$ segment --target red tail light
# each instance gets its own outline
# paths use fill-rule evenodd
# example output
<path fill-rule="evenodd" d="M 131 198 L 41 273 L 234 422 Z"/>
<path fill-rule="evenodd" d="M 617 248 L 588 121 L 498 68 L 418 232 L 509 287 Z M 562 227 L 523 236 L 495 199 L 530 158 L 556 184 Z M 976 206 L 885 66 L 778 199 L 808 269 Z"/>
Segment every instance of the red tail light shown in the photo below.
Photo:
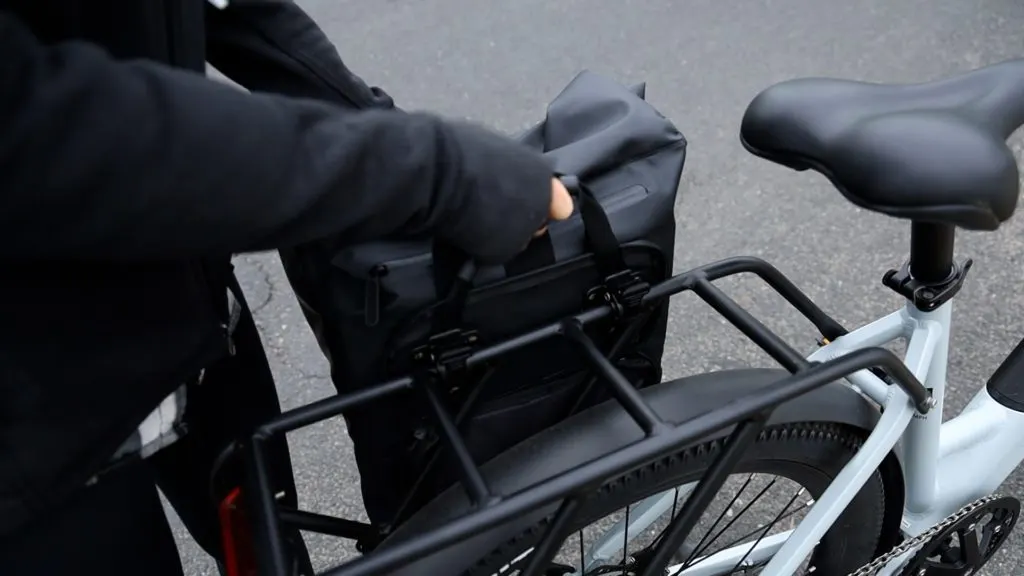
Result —
<path fill-rule="evenodd" d="M 250 526 L 243 507 L 240 488 L 234 488 L 222 501 L 219 507 L 219 515 L 221 526 L 222 545 L 226 572 L 227 576 L 257 576 L 257 567 Z"/>

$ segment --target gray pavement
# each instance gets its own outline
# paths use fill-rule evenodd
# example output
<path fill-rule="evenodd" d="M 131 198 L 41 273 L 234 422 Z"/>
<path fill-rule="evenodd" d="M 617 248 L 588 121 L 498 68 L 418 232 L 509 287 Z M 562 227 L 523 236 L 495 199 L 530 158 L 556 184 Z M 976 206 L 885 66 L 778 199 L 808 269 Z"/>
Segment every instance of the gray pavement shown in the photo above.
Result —
<path fill-rule="evenodd" d="M 677 211 L 679 226 L 676 254 L 677 269 L 736 254 L 753 254 L 770 260 L 845 324 L 856 326 L 900 305 L 897 296 L 879 286 L 882 273 L 906 257 L 908 225 L 856 209 L 816 174 L 792 172 L 746 155 L 736 137 L 743 108 L 758 91 L 772 83 L 797 76 L 830 75 L 877 81 L 920 81 L 1021 55 L 1024 44 L 1024 5 L 1015 0 L 605 0 L 518 0 L 509 3 L 472 0 L 303 0 L 354 70 L 394 95 L 401 106 L 472 118 L 514 132 L 542 118 L 545 104 L 583 67 L 606 73 L 624 83 L 648 81 L 648 99 L 679 126 L 691 143 Z M 957 302 L 948 409 L 951 414 L 962 407 L 1024 333 L 1024 299 L 1017 291 L 1024 281 L 1024 219 L 1019 216 L 996 233 L 961 233 L 958 254 L 976 258 L 972 277 Z M 294 407 L 331 393 L 326 367 L 288 287 L 275 256 L 257 255 L 238 258 L 238 270 L 257 312 L 285 406 Z M 329 423 L 295 434 L 292 440 L 303 507 L 330 513 L 360 515 L 358 477 L 342 424 Z M 680 297 L 675 305 L 666 365 L 668 377 L 720 367 L 770 364 L 766 357 L 693 298 Z M 814 344 L 813 329 L 754 280 L 725 283 L 731 294 L 785 336 L 810 351 Z M 1022 536 L 1018 535 L 989 567 L 991 576 L 1020 574 Z M 175 523 L 188 575 L 215 574 L 212 566 Z M 335 565 L 353 549 L 326 539 L 311 541 L 319 566 Z M 1010 494 L 1024 494 L 1024 477 L 1016 473 L 1003 489 Z"/>

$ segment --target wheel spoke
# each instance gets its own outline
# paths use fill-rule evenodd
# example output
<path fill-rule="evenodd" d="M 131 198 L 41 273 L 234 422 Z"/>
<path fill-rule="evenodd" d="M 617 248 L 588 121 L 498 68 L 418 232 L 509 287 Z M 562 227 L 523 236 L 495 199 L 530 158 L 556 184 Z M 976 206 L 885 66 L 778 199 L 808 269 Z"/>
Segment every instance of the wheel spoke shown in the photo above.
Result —
<path fill-rule="evenodd" d="M 672 509 L 670 517 L 670 521 L 674 518 L 676 513 L 678 501 L 679 491 L 678 485 L 675 489 Z"/>
<path fill-rule="evenodd" d="M 747 553 L 737 563 L 733 570 L 734 571 L 739 569 L 743 564 L 751 553 L 763 539 L 772 526 L 776 524 L 782 516 L 803 492 L 804 488 L 801 488 L 790 500 L 780 514 L 766 527 L 765 531 L 761 534 Z"/>
<path fill-rule="evenodd" d="M 758 544 L 768 535 L 768 531 L 774 526 L 780 522 L 795 515 L 812 503 L 809 502 L 796 509 L 785 513 L 775 519 L 771 524 L 756 529 L 730 541 L 722 546 L 722 550 L 726 550 L 756 534 L 761 533 L 761 535 L 748 551 L 748 555 L 756 549 Z M 711 558 L 714 554 L 707 556 L 703 554 L 703 550 L 707 550 L 711 545 L 704 547 L 697 555 L 696 562 L 685 565 L 681 565 L 674 575 L 686 569 L 691 568 Z M 797 492 L 795 498 L 790 500 L 791 506 L 795 499 L 800 496 L 801 492 Z M 750 507 L 749 505 L 743 508 L 740 513 Z M 758 495 L 758 497 L 765 493 L 764 489 Z M 727 526 L 722 532 L 728 529 Z M 785 512 L 785 507 L 781 510 Z"/>
<path fill-rule="evenodd" d="M 723 531 L 718 533 L 706 546 L 705 541 L 715 530 L 728 511 L 744 492 L 749 485 L 753 478 L 753 474 L 750 474 L 740 489 L 708 530 L 704 537 L 700 540 L 691 553 L 684 562 L 684 566 L 689 566 L 690 561 L 698 557 L 702 551 L 707 549 L 721 533 L 728 529 L 736 520 L 741 515 L 737 515 L 731 521 L 727 523 Z M 754 499 L 755 502 L 764 491 L 763 489 Z M 745 510 L 750 504 L 743 509 Z"/>
<path fill-rule="evenodd" d="M 751 483 L 753 475 L 751 473 L 731 500 L 696 547 L 686 546 L 688 554 L 687 561 L 679 565 L 673 576 L 706 560 L 705 552 L 715 544 L 739 519 L 777 483 L 778 478 L 774 477 L 720 529 L 716 530 L 721 521 L 740 498 Z M 722 549 L 728 549 L 757 534 L 757 539 L 747 550 L 732 570 L 746 569 L 751 567 L 742 565 L 758 547 L 771 529 L 782 521 L 806 509 L 812 501 L 793 509 L 793 505 L 806 491 L 802 487 L 797 490 L 778 514 L 766 525 L 749 532 L 727 543 Z M 628 529 L 632 506 L 627 506 L 625 512 L 623 541 L 624 547 L 621 566 L 604 566 L 588 573 L 592 576 L 602 574 L 607 570 L 617 573 L 625 568 L 630 559 Z M 664 537 L 664 532 L 655 537 L 653 542 L 637 555 L 638 563 L 645 551 L 656 544 Z M 586 559 L 582 531 L 578 533 L 581 558 Z M 677 506 L 678 492 L 677 487 L 670 520 L 674 517 Z M 580 576 L 588 574 L 581 570 Z"/>
<path fill-rule="evenodd" d="M 756 494 L 722 529 L 706 545 L 700 546 L 705 543 L 703 538 L 699 544 L 684 564 L 689 567 L 691 561 L 702 556 L 714 543 L 720 537 L 727 532 L 730 527 L 756 502 L 777 482 L 774 477 L 771 482 Z M 751 474 L 737 495 L 726 508 L 727 511 L 746 488 L 752 479 L 753 474 Z M 705 537 L 706 538 L 712 533 L 717 525 L 717 520 L 715 524 L 711 527 Z"/>
<path fill-rule="evenodd" d="M 760 527 L 752 531 L 745 534 L 739 538 L 735 539 L 723 546 L 723 550 L 729 548 L 760 532 L 770 529 L 771 525 L 767 527 Z M 788 513 L 779 518 L 775 523 L 777 523 L 798 513 L 809 506 L 811 504 L 809 503 Z"/>
<path fill-rule="evenodd" d="M 695 572 L 719 574 L 755 574 L 761 571 L 791 535 L 790 527 L 800 521 L 815 502 L 806 486 L 809 480 L 802 462 L 818 463 L 819 451 L 806 451 L 802 435 L 769 435 L 761 440 L 767 444 L 782 446 L 786 450 L 753 452 L 751 460 L 740 464 L 740 470 L 723 468 L 713 460 L 715 444 L 699 445 L 681 455 L 682 466 L 651 465 L 650 471 L 639 475 L 640 482 L 608 483 L 588 510 L 586 522 L 566 527 L 561 552 L 544 557 L 542 572 L 551 576 L 624 576 L 630 574 L 664 575 Z M 816 573 L 831 573 L 866 555 L 872 536 L 853 527 L 873 526 L 880 505 L 850 511 L 856 521 L 833 535 L 837 544 L 835 554 L 824 554 L 821 546 L 817 546 L 813 562 Z M 971 567 L 1002 534 L 986 530 L 958 533 L 945 560 L 949 566 Z M 487 562 L 483 574 L 514 574 L 529 562 L 511 554 L 536 545 L 532 540 L 520 543 L 513 540 L 502 554 Z M 839 455 L 849 451 L 843 430 L 833 430 L 831 426 L 808 424 L 791 427 L 802 431 L 806 426 L 815 433 L 836 432 L 821 436 Z M 776 484 L 786 484 L 791 498 L 767 497 Z M 807 570 L 808 557 L 793 565 L 794 570 Z M 567 559 L 575 547 L 579 550 L 580 563 Z M 715 478 L 701 490 L 702 483 L 693 479 Z M 700 498 L 687 498 L 696 484 Z M 575 546 L 568 528 L 577 528 Z M 928 562 L 920 567 L 944 568 Z M 621 555 L 614 550 L 620 544 L 623 549 Z M 878 492 L 877 482 L 869 485 Z M 729 489 L 722 485 L 727 477 Z M 606 489 L 612 497 L 603 497 Z M 764 500 L 765 506 L 753 505 Z M 529 549 L 520 556 L 530 556 Z"/>
<path fill-rule="evenodd" d="M 631 506 L 627 505 L 625 515 L 625 520 L 623 530 L 624 549 L 623 550 L 623 562 L 624 567 L 628 562 L 628 552 L 629 542 L 628 533 L 630 521 L 630 507 Z"/>
<path fill-rule="evenodd" d="M 584 544 L 583 537 L 583 531 L 581 528 L 578 532 L 578 536 L 580 555 L 580 566 L 581 576 L 586 576 L 586 565 L 585 567 L 586 560 Z"/>

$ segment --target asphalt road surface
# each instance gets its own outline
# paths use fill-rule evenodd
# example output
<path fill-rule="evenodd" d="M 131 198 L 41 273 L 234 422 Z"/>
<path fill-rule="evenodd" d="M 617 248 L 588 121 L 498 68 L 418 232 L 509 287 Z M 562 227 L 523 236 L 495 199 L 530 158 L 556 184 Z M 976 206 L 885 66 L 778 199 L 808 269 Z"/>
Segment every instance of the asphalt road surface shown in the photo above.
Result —
<path fill-rule="evenodd" d="M 512 133 L 542 118 L 546 104 L 580 69 L 593 69 L 625 83 L 648 81 L 648 100 L 677 124 L 691 143 L 677 210 L 679 228 L 675 258 L 678 270 L 719 258 L 748 253 L 769 259 L 846 325 L 856 326 L 897 308 L 900 299 L 879 285 L 882 274 L 907 256 L 909 225 L 852 207 L 817 174 L 792 172 L 744 153 L 737 138 L 740 117 L 751 97 L 771 83 L 799 76 L 828 75 L 875 81 L 923 81 L 1024 54 L 1024 6 L 1017 0 L 524 0 L 503 3 L 472 0 L 304 0 L 304 4 L 338 45 L 347 63 L 371 83 L 386 88 L 403 108 L 426 109 L 477 120 Z M 1024 219 L 1019 216 L 995 233 L 959 233 L 958 255 L 977 259 L 970 280 L 957 301 L 947 409 L 950 415 L 963 406 L 1024 333 Z M 326 366 L 303 320 L 274 255 L 239 257 L 238 265 L 272 357 L 282 401 L 289 408 L 331 393 Z M 360 515 L 358 477 L 342 425 L 330 422 L 292 436 L 303 508 L 338 514 Z M 693 297 L 676 301 L 665 363 L 668 376 L 732 366 L 767 365 L 771 362 Z M 765 319 L 766 323 L 808 351 L 814 346 L 814 330 L 755 280 L 726 283 L 730 293 Z M 1024 554 L 1018 534 L 988 567 L 991 576 L 1019 575 Z M 188 575 L 216 574 L 211 564 L 175 522 Z M 335 565 L 353 550 L 331 539 L 310 541 L 319 566 Z M 1016 473 L 1003 488 L 1007 494 L 1024 495 L 1024 477 Z"/>

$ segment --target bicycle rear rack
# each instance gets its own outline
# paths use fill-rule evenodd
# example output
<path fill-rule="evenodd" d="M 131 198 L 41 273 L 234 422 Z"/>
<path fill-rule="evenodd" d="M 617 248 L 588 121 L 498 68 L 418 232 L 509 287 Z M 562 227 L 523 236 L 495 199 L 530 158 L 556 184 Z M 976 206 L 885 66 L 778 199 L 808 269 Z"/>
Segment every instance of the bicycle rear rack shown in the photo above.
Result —
<path fill-rule="evenodd" d="M 366 524 L 278 506 L 272 490 L 265 451 L 268 439 L 339 415 L 344 411 L 422 384 L 436 417 L 444 444 L 453 453 L 461 475 L 461 482 L 475 508 L 471 512 L 403 541 L 324 572 L 320 576 L 366 576 L 384 574 L 471 536 L 561 500 L 561 504 L 520 575 L 537 576 L 554 557 L 583 498 L 606 481 L 668 455 L 707 436 L 734 426 L 721 452 L 654 547 L 642 576 L 655 576 L 682 543 L 745 450 L 755 440 L 775 407 L 803 394 L 864 369 L 881 370 L 906 392 L 922 414 L 930 409 L 930 394 L 894 354 L 880 347 L 861 350 L 824 363 L 812 363 L 714 285 L 715 280 L 743 273 L 755 273 L 811 322 L 826 339 L 833 340 L 848 332 L 819 308 L 776 268 L 758 258 L 739 257 L 708 264 L 675 276 L 652 287 L 642 301 L 648 307 L 683 291 L 693 291 L 793 375 L 762 391 L 737 398 L 718 409 L 675 425 L 665 422 L 583 331 L 585 325 L 613 316 L 613 306 L 606 304 L 469 354 L 464 360 L 467 367 L 480 366 L 513 350 L 551 337 L 564 337 L 576 342 L 598 376 L 610 387 L 613 396 L 644 431 L 645 439 L 511 494 L 493 493 L 457 430 L 456 424 L 429 382 L 420 383 L 412 376 L 395 379 L 360 391 L 324 399 L 284 413 L 260 427 L 243 447 L 247 470 L 245 507 L 253 533 L 260 576 L 289 576 L 282 527 L 354 539 L 366 538 L 375 530 Z"/>

